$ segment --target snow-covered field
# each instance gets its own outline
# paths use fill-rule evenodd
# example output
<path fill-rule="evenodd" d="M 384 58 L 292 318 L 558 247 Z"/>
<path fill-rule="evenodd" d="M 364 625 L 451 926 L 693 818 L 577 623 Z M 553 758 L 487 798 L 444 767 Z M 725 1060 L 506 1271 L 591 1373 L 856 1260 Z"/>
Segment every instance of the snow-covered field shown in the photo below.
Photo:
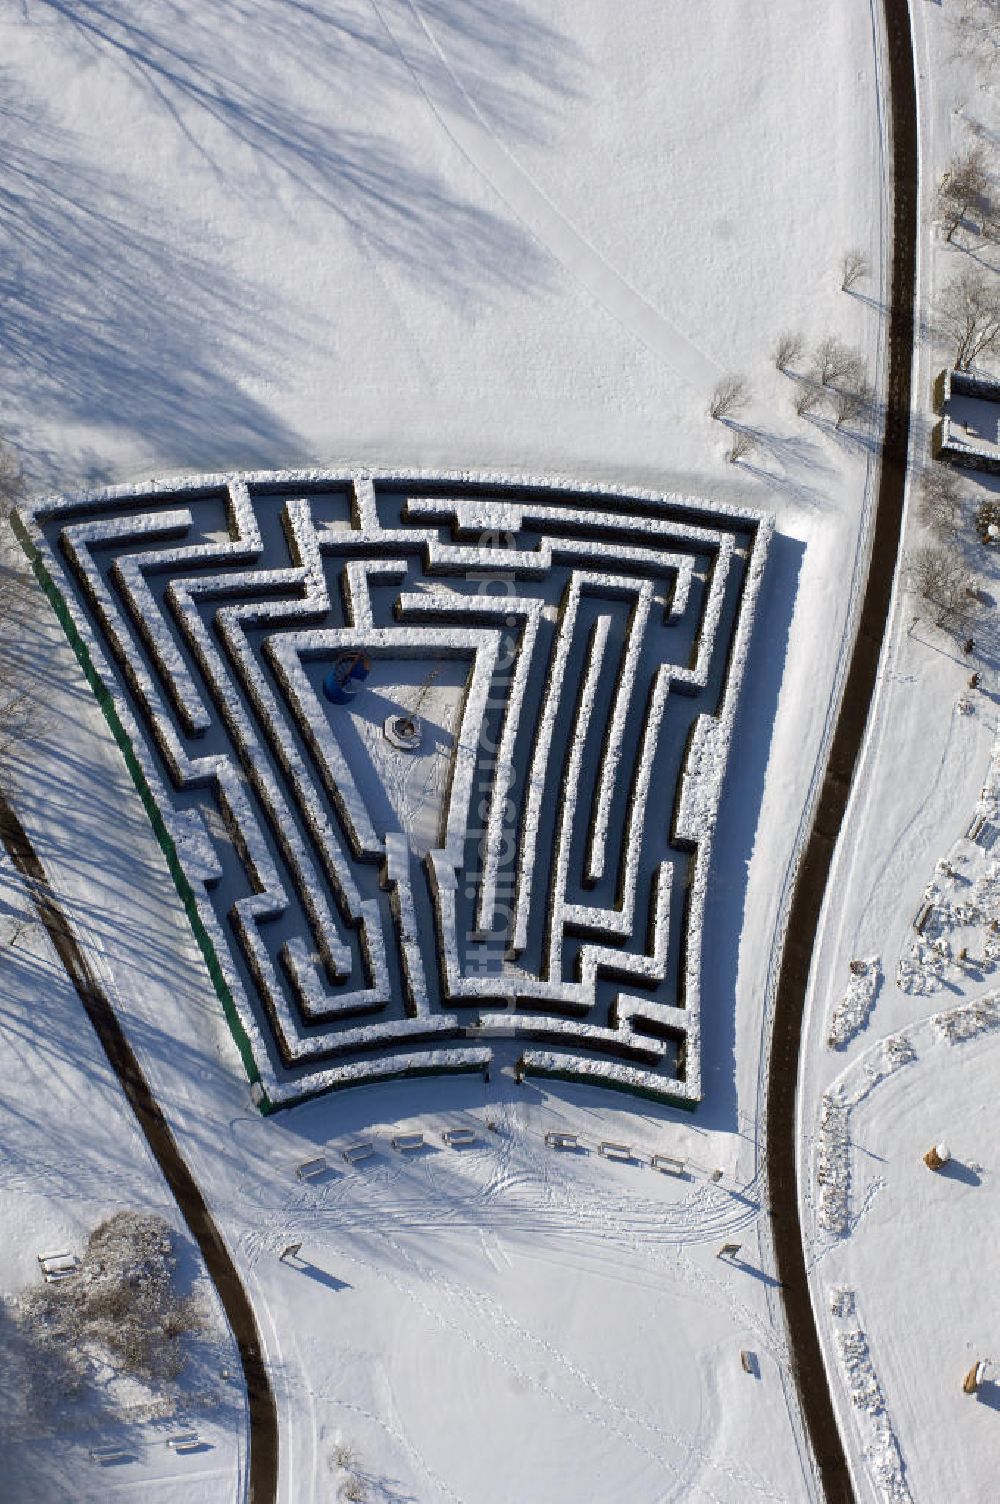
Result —
<path fill-rule="evenodd" d="M 122 1487 L 164 1504 L 187 1497 L 192 1484 L 212 1502 L 243 1498 L 246 1467 L 246 1405 L 239 1377 L 239 1359 L 211 1284 L 72 986 L 51 947 L 21 880 L 6 859 L 0 861 L 0 1222 L 3 1254 L 3 1372 L 0 1381 L 0 1455 L 4 1473 L 3 1498 L 13 1504 L 75 1499 L 100 1504 Z M 99 1370 L 80 1398 L 65 1398 L 60 1357 L 15 1332 L 13 1314 L 6 1305 L 18 1290 L 40 1283 L 39 1255 L 64 1251 L 79 1258 L 88 1235 L 101 1220 L 124 1208 L 160 1216 L 170 1224 L 177 1242 L 180 1276 L 196 1290 L 209 1322 L 205 1341 L 177 1387 L 149 1386 Z M 165 1446 L 165 1439 L 190 1426 L 193 1417 L 202 1446 L 183 1457 Z M 108 1468 L 90 1464 L 89 1449 L 111 1445 L 125 1448 L 130 1462 Z M 40 1400 L 28 1380 L 32 1369 L 39 1377 Z"/>
<path fill-rule="evenodd" d="M 793 413 L 800 378 L 775 371 L 770 350 L 785 328 L 857 345 L 880 383 L 886 223 L 880 16 L 869 3 L 687 6 L 679 0 L 452 6 L 420 1 L 79 6 L 26 1 L 0 20 L 7 107 L 0 124 L 13 244 L 3 360 L 6 426 L 39 489 L 205 471 L 318 465 L 522 473 L 686 493 L 775 513 L 778 522 L 734 734 L 707 905 L 702 985 L 703 1102 L 693 1117 L 582 1087 L 516 1085 L 507 1066 L 485 1083 L 429 1080 L 339 1094 L 264 1121 L 252 1109 L 230 1038 L 140 805 L 57 624 L 41 610 L 23 644 L 24 671 L 46 703 L 46 722 L 14 761 L 11 792 L 57 890 L 77 917 L 163 1110 L 230 1244 L 257 1310 L 278 1395 L 284 1504 L 329 1497 L 335 1448 L 349 1445 L 372 1499 L 508 1501 L 814 1498 L 760 1207 L 760 1119 L 769 1010 L 790 870 L 820 766 L 861 566 L 875 462 L 869 435 Z M 705 414 L 713 384 L 730 369 L 747 375 L 754 451 L 738 466 L 724 463 L 734 432 Z M 2 1240 L 0 1288 L 10 1294 L 33 1273 L 24 1250 L 69 1232 L 58 1193 L 31 1201 L 31 1241 Z M 405 1161 L 386 1144 L 402 1126 L 435 1134 L 448 1122 L 475 1123 L 480 1143 Z M 592 1146 L 607 1137 L 685 1160 L 686 1180 L 607 1161 Z M 104 1162 L 122 1113 L 100 1104 L 77 1121 L 78 1153 Z M 382 1147 L 370 1170 L 337 1162 L 335 1146 L 371 1129 Z M 859 245 L 874 268 L 853 295 L 840 290 L 840 257 Z M 294 1166 L 328 1147 L 337 1174 L 303 1187 Z M 11 1126 L 13 1155 L 31 1162 L 40 1125 L 33 1117 Z M 543 1140 L 552 1128 L 580 1132 L 590 1152 L 558 1155 Z M 52 1086 L 68 1119 L 76 1100 L 69 1080 Z M 214 1502 L 219 1487 L 191 1476 L 189 1493 Z M 715 1258 L 724 1239 L 743 1245 L 735 1262 Z M 151 1500 L 170 1495 L 119 1468 Z M 277 1260 L 297 1240 L 303 1267 Z M 110 1204 L 94 1190 L 91 1222 Z"/>
<path fill-rule="evenodd" d="M 867 742 L 836 858 L 813 970 L 800 1082 L 800 1150 L 807 1254 L 826 1361 L 862 1500 L 977 1500 L 992 1497 L 1000 1454 L 996 1425 L 1000 1349 L 988 1251 L 997 1220 L 998 1139 L 993 1105 L 997 1067 L 997 851 L 992 847 L 998 752 L 996 635 L 992 618 L 1000 579 L 992 551 L 976 546 L 971 519 L 977 505 L 996 491 L 996 479 L 962 473 L 966 547 L 981 590 L 970 655 L 962 652 L 962 636 L 936 630 L 926 607 L 899 581 Z M 927 463 L 932 381 L 948 353 L 934 338 L 934 305 L 943 283 L 970 259 L 964 232 L 951 247 L 933 221 L 935 188 L 952 158 L 995 136 L 1000 121 L 996 84 L 955 53 L 954 6 L 914 8 L 924 178 L 919 282 L 920 330 L 915 375 L 914 474 Z M 903 546 L 909 554 L 927 540 L 912 496 Z M 986 1382 L 975 1396 L 962 1392 L 962 1380 L 977 1360 L 986 1360 Z M 927 1168 L 922 1156 L 940 1141 L 951 1149 L 952 1160 L 938 1172 Z M 851 972 L 851 961 L 868 963 L 865 975 Z"/>

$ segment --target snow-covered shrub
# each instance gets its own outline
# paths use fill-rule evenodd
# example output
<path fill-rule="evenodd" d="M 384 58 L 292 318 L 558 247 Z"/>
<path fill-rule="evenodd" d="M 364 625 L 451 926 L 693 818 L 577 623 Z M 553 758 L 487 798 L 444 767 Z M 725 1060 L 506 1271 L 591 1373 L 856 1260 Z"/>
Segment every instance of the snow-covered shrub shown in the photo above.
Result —
<path fill-rule="evenodd" d="M 836 1347 L 852 1403 L 866 1418 L 865 1456 L 883 1499 L 889 1504 L 912 1504 L 912 1496 L 905 1479 L 903 1461 L 887 1409 L 883 1392 L 871 1359 L 867 1335 L 857 1324 L 835 1332 Z"/>
<path fill-rule="evenodd" d="M 852 1037 L 866 1024 L 881 982 L 882 976 L 878 956 L 865 959 L 852 960 L 850 964 L 850 978 L 842 998 L 834 1009 L 827 1044 L 832 1048 L 843 1048 Z"/>
<path fill-rule="evenodd" d="M 100 1224 L 91 1234 L 75 1275 L 22 1292 L 17 1305 L 17 1323 L 29 1335 L 38 1354 L 57 1353 L 81 1386 L 90 1372 L 105 1365 L 149 1382 L 177 1378 L 185 1364 L 184 1336 L 202 1328 L 203 1318 L 196 1298 L 177 1291 L 172 1231 L 162 1217 L 123 1210 Z"/>
<path fill-rule="evenodd" d="M 1000 1028 L 1000 996 L 995 994 L 976 1001 L 968 1005 L 937 1014 L 930 1020 L 937 1033 L 951 1044 L 957 1044 L 981 1034 Z"/>
<path fill-rule="evenodd" d="M 818 1190 L 818 1220 L 821 1227 L 840 1236 L 845 1235 L 849 1228 L 850 1170 L 849 1125 L 850 1108 L 825 1094 L 822 1103 L 815 1159 L 815 1173 Z"/>

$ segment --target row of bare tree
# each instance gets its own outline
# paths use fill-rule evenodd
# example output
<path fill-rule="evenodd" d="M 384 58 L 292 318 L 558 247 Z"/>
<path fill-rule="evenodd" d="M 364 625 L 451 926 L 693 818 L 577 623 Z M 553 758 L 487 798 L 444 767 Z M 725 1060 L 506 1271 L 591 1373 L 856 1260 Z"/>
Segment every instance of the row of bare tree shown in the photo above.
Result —
<path fill-rule="evenodd" d="M 1000 280 L 992 267 L 978 262 L 961 268 L 944 287 L 938 306 L 940 333 L 948 340 L 954 352 L 954 365 L 966 371 L 980 358 L 1000 350 Z M 991 160 L 980 142 L 953 158 L 940 180 L 937 195 L 937 214 L 948 242 L 974 249 L 977 243 L 1000 244 L 1000 213 L 997 201 L 997 183 Z M 955 240 L 961 230 L 961 241 Z"/>
<path fill-rule="evenodd" d="M 793 400 L 796 413 L 800 416 L 808 416 L 825 407 L 831 412 L 837 429 L 862 416 L 869 408 L 874 396 L 861 352 L 833 337 L 824 338 L 811 354 L 804 369 L 796 370 L 807 353 L 805 339 L 798 332 L 785 332 L 779 337 L 773 352 L 774 363 L 778 370 L 796 377 L 798 389 Z M 711 418 L 723 422 L 732 421 L 743 411 L 751 399 L 751 390 L 745 378 L 736 374 L 727 374 L 717 384 L 710 399 L 708 411 Z M 729 458 L 743 457 L 731 452 Z"/>
<path fill-rule="evenodd" d="M 32 718 L 31 698 L 17 670 L 15 659 L 15 646 L 30 599 L 29 581 L 25 569 L 17 562 L 8 563 L 0 557 L 0 771 L 18 740 L 24 735 Z M 11 511 L 23 493 L 24 486 L 20 467 L 12 451 L 0 441 L 0 527 L 5 530 Z"/>
<path fill-rule="evenodd" d="M 918 546 L 907 558 L 909 583 L 921 601 L 931 608 L 936 626 L 959 631 L 966 627 L 977 597 L 975 577 L 967 562 L 962 544 L 962 536 L 966 519 L 961 486 L 955 474 L 940 463 L 934 463 L 921 474 L 918 489 L 918 517 L 930 536 L 930 540 Z"/>
<path fill-rule="evenodd" d="M 980 140 L 953 157 L 939 180 L 935 210 L 947 244 L 965 251 L 965 264 L 954 270 L 935 301 L 935 333 L 948 344 L 955 368 L 965 371 L 1000 351 L 1000 280 L 988 250 L 1000 244 L 1000 197 L 994 159 Z M 930 608 L 935 625 L 948 630 L 967 632 L 979 600 L 978 580 L 970 562 L 975 543 L 989 547 L 1000 541 L 1000 510 L 993 501 L 981 501 L 973 521 L 971 503 L 965 499 L 963 482 L 945 464 L 932 462 L 920 476 L 917 494 L 918 516 L 927 538 L 907 556 L 908 581 L 921 603 Z M 977 68 L 982 86 L 989 86 L 1000 57 L 1000 0 L 959 0 L 951 17 L 957 52 Z"/>

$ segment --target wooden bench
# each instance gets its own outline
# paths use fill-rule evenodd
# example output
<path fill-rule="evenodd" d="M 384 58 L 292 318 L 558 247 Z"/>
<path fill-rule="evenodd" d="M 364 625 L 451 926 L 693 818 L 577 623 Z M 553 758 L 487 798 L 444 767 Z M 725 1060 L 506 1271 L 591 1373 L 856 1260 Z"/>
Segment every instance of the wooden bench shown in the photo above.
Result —
<path fill-rule="evenodd" d="M 461 1148 L 470 1146 L 476 1143 L 478 1137 L 475 1129 L 464 1127 L 443 1130 L 442 1137 L 445 1144 L 454 1148 Z"/>
<path fill-rule="evenodd" d="M 374 1141 L 358 1141 L 345 1147 L 341 1152 L 344 1160 L 350 1164 L 356 1164 L 375 1155 L 377 1151 Z"/>
<path fill-rule="evenodd" d="M 327 1160 L 323 1155 L 300 1163 L 295 1170 L 296 1176 L 300 1181 L 307 1181 L 315 1179 L 327 1173 L 330 1167 Z"/>
<path fill-rule="evenodd" d="M 200 1448 L 202 1444 L 199 1435 L 196 1431 L 189 1431 L 166 1438 L 165 1445 L 179 1454 L 191 1452 Z"/>
<path fill-rule="evenodd" d="M 620 1162 L 630 1162 L 633 1157 L 631 1146 L 616 1141 L 601 1141 L 598 1154 L 609 1159 Z"/>
<path fill-rule="evenodd" d="M 393 1136 L 391 1142 L 393 1149 L 402 1153 L 412 1152 L 421 1149 L 425 1146 L 424 1136 L 422 1132 L 408 1132 Z"/>
<path fill-rule="evenodd" d="M 89 1455 L 91 1461 L 102 1466 L 135 1460 L 135 1453 L 119 1446 L 90 1448 Z"/>
<path fill-rule="evenodd" d="M 578 1135 L 574 1133 L 553 1131 L 548 1131 L 545 1136 L 545 1141 L 548 1146 L 561 1150 L 576 1150 L 580 1148 Z"/>
<path fill-rule="evenodd" d="M 678 1177 L 684 1177 L 686 1173 L 685 1162 L 661 1153 L 652 1155 L 651 1164 L 653 1169 Z"/>
<path fill-rule="evenodd" d="M 67 1251 L 37 1254 L 37 1259 L 46 1282 L 54 1282 L 71 1276 L 79 1272 L 80 1262 L 78 1256 Z"/>

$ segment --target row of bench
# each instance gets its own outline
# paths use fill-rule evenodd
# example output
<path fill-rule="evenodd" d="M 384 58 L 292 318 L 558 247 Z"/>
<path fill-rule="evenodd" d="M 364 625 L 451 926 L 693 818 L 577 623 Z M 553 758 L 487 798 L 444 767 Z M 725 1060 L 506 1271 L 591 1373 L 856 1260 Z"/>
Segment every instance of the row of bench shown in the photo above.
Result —
<path fill-rule="evenodd" d="M 379 1154 L 379 1146 L 375 1139 L 356 1140 L 339 1150 L 342 1159 L 351 1166 L 361 1163 Z M 390 1141 L 393 1150 L 402 1154 L 417 1152 L 429 1146 L 423 1132 L 414 1131 L 394 1134 Z M 441 1131 L 441 1138 L 446 1146 L 457 1149 L 470 1148 L 479 1141 L 476 1130 L 466 1127 L 456 1127 Z M 295 1170 L 296 1177 L 301 1181 L 308 1181 L 320 1178 L 329 1172 L 331 1167 L 327 1155 L 320 1155 L 300 1163 Z"/>
<path fill-rule="evenodd" d="M 630 1144 L 612 1140 L 600 1140 L 596 1147 L 600 1156 L 619 1163 L 646 1162 L 647 1153 L 635 1151 Z M 349 1165 L 361 1164 L 379 1153 L 378 1142 L 373 1138 L 357 1140 L 340 1148 L 340 1156 Z M 647 1158 L 651 1168 L 665 1174 L 685 1179 L 689 1173 L 685 1161 L 664 1153 L 654 1153 Z M 327 1155 L 319 1155 L 298 1164 L 295 1171 L 297 1180 L 307 1182 L 321 1178 L 330 1172 L 331 1166 Z M 392 1149 L 401 1154 L 417 1152 L 429 1146 L 423 1131 L 411 1131 L 394 1134 L 390 1140 Z M 551 1130 L 545 1133 L 545 1142 L 549 1147 L 562 1151 L 581 1151 L 587 1148 L 577 1133 Z M 467 1127 L 458 1127 L 442 1130 L 441 1139 L 449 1147 L 459 1149 L 473 1146 L 478 1140 L 477 1130 Z M 718 1182 L 723 1172 L 715 1169 L 708 1178 Z"/>
<path fill-rule="evenodd" d="M 104 1466 L 130 1462 L 137 1460 L 137 1450 L 124 1445 L 112 1445 L 89 1448 L 89 1459 L 96 1464 Z M 205 1445 L 196 1431 L 191 1430 L 175 1434 L 165 1439 L 165 1446 L 178 1454 L 185 1454 L 200 1451 Z"/>
<path fill-rule="evenodd" d="M 597 1153 L 608 1159 L 622 1163 L 646 1163 L 647 1153 L 635 1151 L 631 1145 L 619 1141 L 602 1140 L 597 1143 Z M 664 1153 L 654 1153 L 647 1158 L 651 1168 L 677 1177 L 686 1178 L 689 1173 L 685 1161 Z M 545 1141 L 548 1146 L 561 1151 L 579 1151 L 588 1148 L 576 1133 L 552 1130 L 546 1133 Z M 722 1170 L 713 1170 L 708 1178 L 716 1183 L 722 1176 Z"/>

